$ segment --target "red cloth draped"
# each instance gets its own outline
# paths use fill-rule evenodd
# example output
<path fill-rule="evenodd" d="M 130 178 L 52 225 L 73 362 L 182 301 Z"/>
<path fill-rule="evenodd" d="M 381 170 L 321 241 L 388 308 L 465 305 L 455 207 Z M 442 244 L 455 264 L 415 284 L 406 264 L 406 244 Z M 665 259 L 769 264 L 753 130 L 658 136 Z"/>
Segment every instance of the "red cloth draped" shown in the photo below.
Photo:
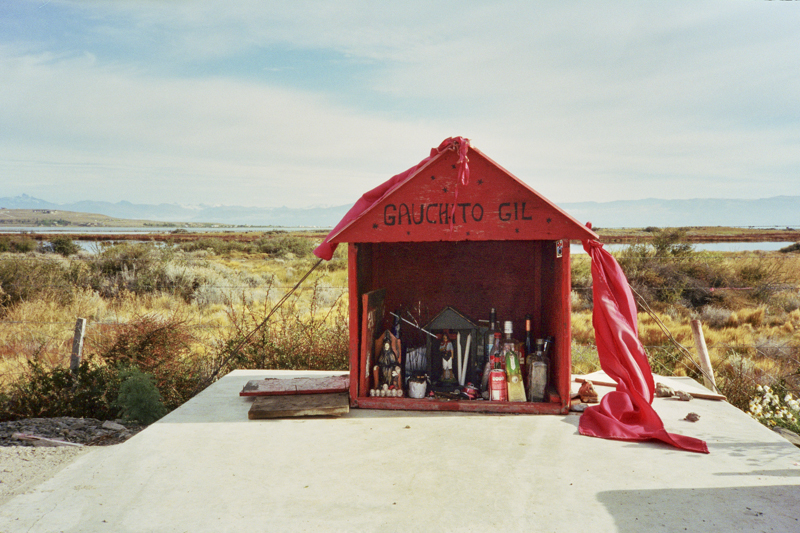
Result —
<path fill-rule="evenodd" d="M 469 140 L 462 137 L 452 137 L 444 140 L 437 148 L 432 148 L 429 156 L 416 165 L 405 171 L 394 176 L 382 184 L 364 194 L 353 206 L 319 246 L 314 250 L 314 254 L 321 259 L 330 260 L 337 246 L 336 244 L 328 241 L 342 229 L 389 194 L 397 187 L 413 175 L 433 158 L 446 150 L 455 150 L 459 154 L 457 178 L 455 193 L 457 199 L 459 184 L 467 185 L 469 181 L 469 170 L 467 154 L 469 147 Z M 456 207 L 454 201 L 453 210 Z"/>
<path fill-rule="evenodd" d="M 638 336 L 636 304 L 624 273 L 614 258 L 596 241 L 583 241 L 583 247 L 590 256 L 593 285 L 593 323 L 600 362 L 603 371 L 617 382 L 617 390 L 606 394 L 598 405 L 587 408 L 580 418 L 579 431 L 582 435 L 613 439 L 637 441 L 656 439 L 688 451 L 709 453 L 705 442 L 695 438 L 668 433 L 652 406 L 654 383 L 650 367 Z"/>

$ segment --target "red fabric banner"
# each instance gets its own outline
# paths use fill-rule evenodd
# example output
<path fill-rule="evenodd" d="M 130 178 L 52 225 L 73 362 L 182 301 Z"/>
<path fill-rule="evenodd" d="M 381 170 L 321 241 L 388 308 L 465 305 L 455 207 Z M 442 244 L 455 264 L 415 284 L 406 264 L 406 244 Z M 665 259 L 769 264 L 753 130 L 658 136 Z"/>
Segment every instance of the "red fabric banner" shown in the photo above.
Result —
<path fill-rule="evenodd" d="M 446 150 L 455 150 L 459 153 L 457 180 L 455 194 L 457 200 L 458 190 L 458 184 L 467 185 L 469 181 L 469 170 L 467 154 L 469 147 L 469 140 L 462 137 L 452 137 L 444 140 L 437 148 L 431 149 L 430 155 L 419 163 L 407 170 L 394 176 L 382 184 L 364 194 L 353 206 L 319 246 L 314 250 L 314 254 L 321 259 L 330 260 L 338 244 L 329 242 L 331 238 L 363 213 L 379 202 L 401 184 L 411 177 L 434 157 Z M 453 210 L 456 206 L 454 201 Z"/>
<path fill-rule="evenodd" d="M 604 395 L 599 405 L 588 407 L 580 417 L 579 432 L 583 435 L 620 440 L 641 441 L 656 439 L 688 451 L 709 453 L 706 442 L 695 438 L 669 433 L 665 430 L 662 421 L 651 405 L 654 393 L 654 383 L 647 357 L 638 336 L 637 313 L 634 298 L 622 269 L 610 253 L 603 249 L 602 244 L 596 241 L 584 241 L 582 245 L 591 258 L 591 268 L 593 284 L 593 323 L 600 362 L 603 371 L 617 382 L 617 390 Z"/>

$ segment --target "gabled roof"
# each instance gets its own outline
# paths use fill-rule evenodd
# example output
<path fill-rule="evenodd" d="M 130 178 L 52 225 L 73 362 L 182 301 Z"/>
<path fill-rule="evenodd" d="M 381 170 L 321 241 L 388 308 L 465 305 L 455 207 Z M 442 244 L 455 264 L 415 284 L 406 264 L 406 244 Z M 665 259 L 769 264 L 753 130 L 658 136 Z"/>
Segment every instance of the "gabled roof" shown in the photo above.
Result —
<path fill-rule="evenodd" d="M 358 214 L 351 212 L 328 237 L 325 241 L 334 244 L 344 242 L 429 242 L 433 241 L 598 239 L 598 235 L 565 212 L 462 139 L 468 148 L 466 152 L 469 167 L 468 180 L 464 185 L 459 179 L 459 149 L 442 149 L 417 166 L 387 182 L 382 196 Z"/>
<path fill-rule="evenodd" d="M 474 329 L 479 328 L 477 324 L 450 306 L 447 306 L 428 323 L 424 326 L 426 330 L 456 329 Z"/>

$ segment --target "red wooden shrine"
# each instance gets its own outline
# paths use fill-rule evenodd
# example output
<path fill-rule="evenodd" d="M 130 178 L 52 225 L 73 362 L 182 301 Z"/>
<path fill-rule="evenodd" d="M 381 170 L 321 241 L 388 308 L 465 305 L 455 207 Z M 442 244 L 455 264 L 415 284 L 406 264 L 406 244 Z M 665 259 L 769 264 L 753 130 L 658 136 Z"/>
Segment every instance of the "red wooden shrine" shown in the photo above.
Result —
<path fill-rule="evenodd" d="M 598 239 L 597 235 L 471 145 L 468 151 L 469 179 L 465 185 L 458 180 L 459 152 L 444 149 L 359 216 L 328 237 L 331 243 L 348 243 L 350 326 L 350 406 L 362 408 L 565 414 L 568 410 L 571 373 L 570 296 L 571 286 L 569 240 Z M 496 308 L 498 321 L 512 320 L 516 339 L 524 340 L 526 314 L 531 314 L 533 338 L 553 336 L 548 393 L 544 402 L 512 402 L 371 397 L 371 367 L 376 363 L 370 349 L 376 339 L 392 322 L 391 311 L 405 310 L 404 318 L 415 319 L 420 326 L 449 306 L 476 322 L 488 319 L 490 308 Z M 409 342 L 409 336 L 424 340 L 424 335 L 403 323 L 403 342 Z"/>

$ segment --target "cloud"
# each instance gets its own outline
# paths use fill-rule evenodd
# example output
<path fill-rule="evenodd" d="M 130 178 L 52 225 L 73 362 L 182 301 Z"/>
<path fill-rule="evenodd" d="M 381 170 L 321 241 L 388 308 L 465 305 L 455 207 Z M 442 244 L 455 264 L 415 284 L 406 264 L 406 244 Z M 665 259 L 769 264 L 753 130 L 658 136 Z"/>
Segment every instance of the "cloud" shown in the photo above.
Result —
<path fill-rule="evenodd" d="M 396 136 L 436 139 L 440 135 L 424 124 L 375 118 L 332 103 L 323 95 L 228 79 L 204 78 L 199 80 L 155 78 L 127 67 L 97 65 L 93 57 L 10 56 L 5 52 L 0 60 L 0 68 L 13 74 L 13 82 L 3 86 L 4 99 L 0 106 L 0 124 L 5 131 L 14 131 L 0 143 L 0 159 L 6 162 L 6 170 L 35 169 L 38 164 L 49 176 L 55 190 L 79 198 L 88 194 L 110 196 L 123 192 L 142 201 L 153 197 L 191 198 L 195 201 L 224 200 L 228 203 L 305 205 L 332 200 L 346 204 L 353 193 L 340 195 L 340 183 L 349 181 L 361 189 L 372 188 L 377 170 L 389 162 L 400 168 L 424 157 L 430 140 L 410 151 L 394 144 Z"/>
<path fill-rule="evenodd" d="M 152 198 L 259 205 L 350 204 L 365 190 L 416 163 L 444 138 L 455 134 L 470 137 L 478 148 L 553 200 L 606 200 L 648 197 L 750 197 L 795 193 L 800 161 L 796 148 L 800 139 L 800 75 L 794 67 L 800 58 L 799 13 L 772 2 L 633 3 L 427 2 L 117 2 L 57 3 L 76 17 L 77 38 L 0 45 L 0 130 L 0 171 L 84 197 L 81 182 L 103 199 L 145 201 Z M 19 183 L 18 192 L 36 193 Z"/>

